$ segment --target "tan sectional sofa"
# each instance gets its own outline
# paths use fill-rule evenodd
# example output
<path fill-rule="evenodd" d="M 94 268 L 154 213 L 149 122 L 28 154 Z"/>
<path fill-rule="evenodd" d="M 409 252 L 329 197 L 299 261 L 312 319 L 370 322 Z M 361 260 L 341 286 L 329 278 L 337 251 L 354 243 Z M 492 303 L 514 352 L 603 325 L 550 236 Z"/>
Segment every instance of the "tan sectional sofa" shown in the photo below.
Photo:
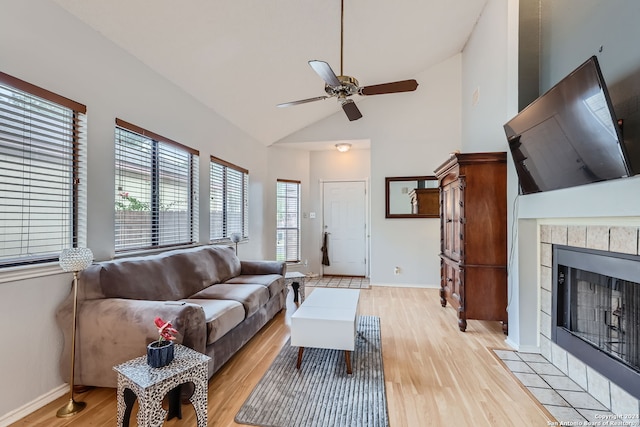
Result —
<path fill-rule="evenodd" d="M 146 345 L 158 337 L 153 318 L 158 316 L 171 321 L 179 332 L 177 342 L 210 356 L 209 378 L 285 306 L 287 288 L 284 283 L 286 263 L 273 261 L 240 261 L 230 247 L 211 245 L 193 248 L 176 250 L 154 255 L 94 263 L 81 273 L 79 278 L 78 315 L 76 349 L 75 385 L 116 387 L 117 376 L 112 367 L 127 360 L 146 354 Z M 72 294 L 57 309 L 56 319 L 64 335 L 64 350 L 60 364 L 62 378 L 68 381 L 71 338 Z"/>

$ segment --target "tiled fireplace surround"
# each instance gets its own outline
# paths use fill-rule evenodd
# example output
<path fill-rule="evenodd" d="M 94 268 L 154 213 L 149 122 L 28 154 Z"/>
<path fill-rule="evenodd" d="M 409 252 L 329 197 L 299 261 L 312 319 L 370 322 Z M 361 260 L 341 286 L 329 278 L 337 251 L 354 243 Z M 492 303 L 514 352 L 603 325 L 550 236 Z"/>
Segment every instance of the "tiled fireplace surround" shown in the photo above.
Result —
<path fill-rule="evenodd" d="M 557 244 L 636 255 L 640 253 L 639 231 L 640 227 L 634 226 L 579 225 L 548 225 L 542 224 L 540 228 L 540 317 L 540 350 L 542 355 L 615 414 L 637 414 L 640 402 L 609 380 L 571 354 L 551 341 L 552 273 L 552 245 Z"/>

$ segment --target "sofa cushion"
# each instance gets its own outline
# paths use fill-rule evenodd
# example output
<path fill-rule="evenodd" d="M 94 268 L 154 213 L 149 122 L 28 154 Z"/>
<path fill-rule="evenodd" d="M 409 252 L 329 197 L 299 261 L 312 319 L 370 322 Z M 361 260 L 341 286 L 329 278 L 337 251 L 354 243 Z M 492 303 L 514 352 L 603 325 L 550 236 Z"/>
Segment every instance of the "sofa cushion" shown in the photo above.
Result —
<path fill-rule="evenodd" d="M 185 298 L 207 287 L 213 283 L 223 282 L 240 273 L 240 262 L 232 249 L 226 246 L 217 246 L 211 245 L 165 252 L 160 254 L 140 257 L 134 257 L 99 263 L 100 273 L 100 285 L 105 296 L 110 297 L 145 300 L 176 300 Z"/>
<path fill-rule="evenodd" d="M 244 306 L 245 312 L 245 317 L 249 317 L 254 313 L 269 300 L 269 292 L 266 286 L 255 284 L 215 284 L 189 297 L 189 299 L 204 299 L 233 300 L 239 302 Z"/>
<path fill-rule="evenodd" d="M 223 336 L 232 329 L 243 321 L 245 317 L 245 310 L 242 304 L 236 301 L 228 300 L 204 299 L 184 299 L 183 301 L 200 305 L 204 311 L 207 328 L 207 345 L 211 344 Z"/>
<path fill-rule="evenodd" d="M 265 286 L 269 289 L 270 298 L 283 290 L 285 286 L 283 277 L 278 274 L 267 274 L 247 275 L 243 275 L 237 276 L 230 279 L 225 282 L 227 284 L 257 284 Z"/>

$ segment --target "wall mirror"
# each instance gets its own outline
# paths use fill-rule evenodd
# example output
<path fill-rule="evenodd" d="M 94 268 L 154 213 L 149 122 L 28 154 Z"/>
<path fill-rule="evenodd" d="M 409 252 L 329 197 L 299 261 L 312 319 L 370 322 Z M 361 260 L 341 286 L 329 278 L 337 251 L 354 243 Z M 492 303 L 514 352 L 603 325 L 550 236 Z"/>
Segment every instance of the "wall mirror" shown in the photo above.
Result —
<path fill-rule="evenodd" d="M 386 218 L 439 218 L 440 211 L 438 180 L 435 176 L 411 176 L 407 177 L 385 177 L 385 186 Z"/>

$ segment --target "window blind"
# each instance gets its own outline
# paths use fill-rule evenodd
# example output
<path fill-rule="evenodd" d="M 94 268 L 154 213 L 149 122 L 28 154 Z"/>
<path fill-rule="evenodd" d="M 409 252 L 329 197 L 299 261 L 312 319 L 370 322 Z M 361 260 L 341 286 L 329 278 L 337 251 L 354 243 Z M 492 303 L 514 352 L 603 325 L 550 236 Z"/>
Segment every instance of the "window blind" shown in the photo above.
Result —
<path fill-rule="evenodd" d="M 277 233 L 276 246 L 276 259 L 280 261 L 293 262 L 300 262 L 300 182 L 288 180 L 277 180 L 276 199 L 277 208 L 276 217 L 277 221 L 276 228 Z"/>
<path fill-rule="evenodd" d="M 212 241 L 228 239 L 232 233 L 240 233 L 243 239 L 248 238 L 248 183 L 249 175 L 247 170 L 212 156 L 210 164 L 210 237 Z"/>
<path fill-rule="evenodd" d="M 0 72 L 0 267 L 14 266 L 56 261 L 62 249 L 86 245 L 86 106 Z"/>
<path fill-rule="evenodd" d="M 198 222 L 198 152 L 153 133 L 117 119 L 116 138 L 115 250 L 118 252 L 190 244 L 197 241 Z"/>

